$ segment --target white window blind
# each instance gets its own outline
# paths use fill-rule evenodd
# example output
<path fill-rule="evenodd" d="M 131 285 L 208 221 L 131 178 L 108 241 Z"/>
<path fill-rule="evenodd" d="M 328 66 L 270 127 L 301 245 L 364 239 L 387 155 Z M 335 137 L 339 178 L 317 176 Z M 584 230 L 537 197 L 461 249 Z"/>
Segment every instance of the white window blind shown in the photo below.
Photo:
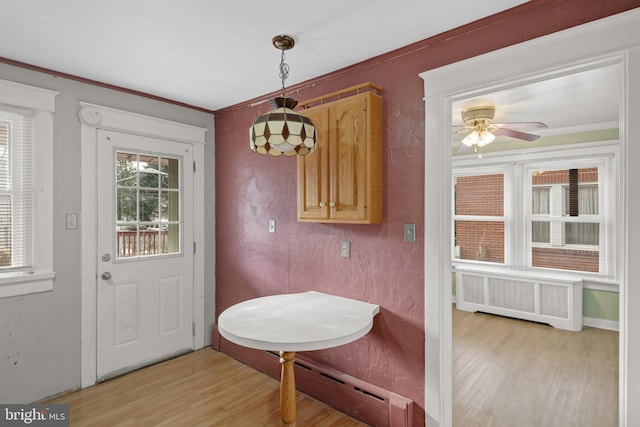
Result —
<path fill-rule="evenodd" d="M 35 132 L 35 112 L 30 110 L 22 109 L 0 105 L 0 272 L 33 272 L 34 264 L 33 252 L 35 195 L 34 191 L 34 155 L 33 151 Z"/>

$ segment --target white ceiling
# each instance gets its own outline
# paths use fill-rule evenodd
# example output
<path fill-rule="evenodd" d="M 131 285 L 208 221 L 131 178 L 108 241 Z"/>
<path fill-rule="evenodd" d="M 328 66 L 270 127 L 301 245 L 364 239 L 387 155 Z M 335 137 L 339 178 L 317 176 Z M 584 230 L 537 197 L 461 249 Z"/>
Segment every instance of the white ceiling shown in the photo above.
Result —
<path fill-rule="evenodd" d="M 548 129 L 516 129 L 522 131 L 544 136 L 605 129 L 617 128 L 620 116 L 619 112 L 621 103 L 621 72 L 619 64 L 614 64 L 550 78 L 501 90 L 493 91 L 454 102 L 452 106 L 452 121 L 454 126 L 462 126 L 461 111 L 465 108 L 472 106 L 491 105 L 497 107 L 493 123 L 510 122 L 541 122 L 547 125 Z M 463 138 L 465 134 L 459 134 L 453 137 L 454 147 Z M 507 137 L 497 137 L 496 142 L 513 140 Z"/>
<path fill-rule="evenodd" d="M 297 40 L 294 49 L 286 53 L 290 71 L 288 86 L 328 73 L 521 4 L 523 0 L 459 0 L 447 2 L 431 0 L 284 0 L 275 2 L 252 0 L 215 1 L 211 0 L 0 0 L 0 6 L 4 17 L 0 30 L 0 56 L 65 73 L 127 88 L 212 110 L 216 110 L 278 90 L 282 86 L 277 72 L 281 53 L 271 45 L 271 38 L 278 34 L 289 34 Z"/>

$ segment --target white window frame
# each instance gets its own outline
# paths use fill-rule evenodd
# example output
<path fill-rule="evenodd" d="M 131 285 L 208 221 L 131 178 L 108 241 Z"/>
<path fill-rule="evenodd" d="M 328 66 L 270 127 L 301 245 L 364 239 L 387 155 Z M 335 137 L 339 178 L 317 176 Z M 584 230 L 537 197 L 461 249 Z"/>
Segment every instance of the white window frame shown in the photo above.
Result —
<path fill-rule="evenodd" d="M 34 267 L 32 272 L 16 272 L 0 274 L 0 298 L 43 292 L 52 290 L 55 277 L 53 269 L 53 121 L 53 115 L 55 111 L 55 98 L 58 92 L 8 81 L 0 79 L 0 104 L 33 110 L 35 111 L 35 138 L 33 146 L 35 196 L 34 229 Z"/>
<path fill-rule="evenodd" d="M 510 224 L 508 212 L 508 206 L 511 204 L 510 199 L 510 182 L 512 181 L 511 172 L 507 166 L 493 166 L 487 167 L 474 167 L 470 168 L 454 169 L 452 173 L 452 181 L 451 185 L 452 191 L 452 201 L 451 212 L 453 213 L 451 222 L 452 250 L 452 258 L 456 261 L 472 264 L 491 265 L 507 265 L 511 262 L 509 255 L 511 246 L 508 238 L 509 234 Z M 498 174 L 503 174 L 503 216 L 497 216 L 455 215 L 455 182 L 456 178 L 461 177 L 488 175 L 495 175 Z M 457 258 L 455 243 L 455 221 L 477 221 L 500 222 L 504 223 L 504 253 L 503 255 L 504 263 L 498 263 L 486 261 L 463 259 Z"/>
<path fill-rule="evenodd" d="M 617 173 L 619 152 L 618 141 L 606 141 L 594 143 L 584 143 L 581 147 L 532 149 L 520 152 L 485 153 L 482 159 L 472 156 L 455 156 L 452 161 L 452 177 L 471 176 L 504 173 L 505 247 L 504 264 L 482 261 L 460 259 L 455 257 L 454 234 L 455 221 L 466 218 L 455 214 L 455 184 L 451 182 L 452 196 L 451 246 L 453 265 L 485 265 L 522 270 L 551 271 L 558 275 L 578 275 L 588 278 L 604 278 L 608 280 L 615 280 L 617 262 L 615 258 L 616 238 L 616 199 L 618 191 Z M 599 215 L 593 217 L 594 222 L 600 222 L 599 239 L 599 273 L 537 267 L 532 266 L 531 252 L 534 245 L 531 240 L 531 221 L 543 218 L 532 214 L 532 197 L 533 187 L 530 180 L 531 172 L 537 170 L 556 170 L 588 167 L 598 167 Z M 573 249 L 595 250 L 593 246 L 566 245 L 562 248 Z M 553 160 L 546 160 L 553 151 Z M 564 217 L 563 222 L 573 221 Z M 487 221 L 495 217 L 486 217 Z"/>
<path fill-rule="evenodd" d="M 598 190 L 598 214 L 592 215 L 579 215 L 579 220 L 569 216 L 566 212 L 567 194 L 568 184 L 538 185 L 525 185 L 525 190 L 529 192 L 528 200 L 529 204 L 528 212 L 529 232 L 531 233 L 532 229 L 532 222 L 537 221 L 550 223 L 555 222 L 563 225 L 562 238 L 562 242 L 554 244 L 550 235 L 550 242 L 533 242 L 531 234 L 527 238 L 530 247 L 551 248 L 563 248 L 575 250 L 600 251 L 604 232 L 599 231 L 599 245 L 575 244 L 566 243 L 566 234 L 563 226 L 569 223 L 598 223 L 601 230 L 604 226 L 604 217 L 602 214 L 602 200 L 603 192 L 606 192 L 606 188 L 603 188 L 603 180 L 599 178 L 597 182 L 579 182 L 578 186 L 596 185 Z M 540 188 L 542 187 L 555 188 L 561 192 L 562 202 L 562 215 L 544 214 L 534 214 L 532 206 L 533 199 L 532 194 L 534 188 Z M 577 166 L 573 161 L 569 164 L 559 164 L 557 170 L 565 170 L 573 168 L 580 169 L 594 167 L 598 169 L 599 176 L 605 172 L 602 159 L 597 159 L 591 164 L 588 163 L 582 166 Z M 527 176 L 530 180 L 532 172 L 537 168 L 529 168 Z M 547 166 L 542 168 L 549 169 Z M 549 198 L 553 197 L 550 193 Z"/>
<path fill-rule="evenodd" d="M 530 164 L 526 166 L 525 177 L 523 184 L 523 193 L 525 198 L 526 212 L 526 230 L 527 253 L 531 253 L 534 247 L 552 247 L 551 245 L 533 244 L 531 236 L 532 220 L 549 220 L 550 216 L 532 215 L 532 196 L 531 173 L 536 170 L 561 170 L 573 168 L 580 169 L 594 167 L 598 167 L 598 215 L 589 216 L 590 222 L 596 222 L 600 224 L 599 231 L 599 246 L 564 244 L 559 248 L 594 251 L 599 251 L 599 272 L 593 273 L 572 270 L 552 269 L 548 270 L 563 272 L 572 272 L 580 274 L 603 276 L 607 278 L 614 278 L 615 267 L 615 259 L 609 258 L 614 252 L 616 242 L 615 211 L 615 194 L 617 193 L 615 153 L 617 150 L 594 153 L 581 158 L 578 148 L 577 159 L 564 159 Z M 574 222 L 588 222 L 586 221 L 578 221 L 564 215 L 557 220 L 563 223 Z M 531 257 L 527 258 L 527 267 L 533 269 L 546 269 L 541 267 L 533 267 Z"/>

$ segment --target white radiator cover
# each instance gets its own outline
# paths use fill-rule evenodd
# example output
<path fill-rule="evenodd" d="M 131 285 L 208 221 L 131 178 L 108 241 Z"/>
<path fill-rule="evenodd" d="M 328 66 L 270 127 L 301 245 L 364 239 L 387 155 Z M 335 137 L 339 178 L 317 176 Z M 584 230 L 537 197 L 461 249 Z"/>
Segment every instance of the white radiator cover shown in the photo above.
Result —
<path fill-rule="evenodd" d="M 551 274 L 537 273 L 525 271 L 504 271 L 471 267 L 456 266 L 455 270 L 456 278 L 456 308 L 467 311 L 479 311 L 544 323 L 560 329 L 578 331 L 582 330 L 582 279 L 577 277 L 555 277 Z"/>

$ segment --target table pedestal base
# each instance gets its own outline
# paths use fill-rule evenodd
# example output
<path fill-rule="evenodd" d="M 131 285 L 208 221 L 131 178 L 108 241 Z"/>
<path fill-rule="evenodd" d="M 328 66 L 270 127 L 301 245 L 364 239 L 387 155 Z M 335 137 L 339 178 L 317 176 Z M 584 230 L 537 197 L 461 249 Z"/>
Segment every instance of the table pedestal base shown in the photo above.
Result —
<path fill-rule="evenodd" d="M 296 427 L 296 394 L 294 370 L 295 352 L 285 352 L 281 351 L 280 354 L 281 371 L 280 392 L 280 405 L 281 421 L 283 426 L 287 426 Z"/>

